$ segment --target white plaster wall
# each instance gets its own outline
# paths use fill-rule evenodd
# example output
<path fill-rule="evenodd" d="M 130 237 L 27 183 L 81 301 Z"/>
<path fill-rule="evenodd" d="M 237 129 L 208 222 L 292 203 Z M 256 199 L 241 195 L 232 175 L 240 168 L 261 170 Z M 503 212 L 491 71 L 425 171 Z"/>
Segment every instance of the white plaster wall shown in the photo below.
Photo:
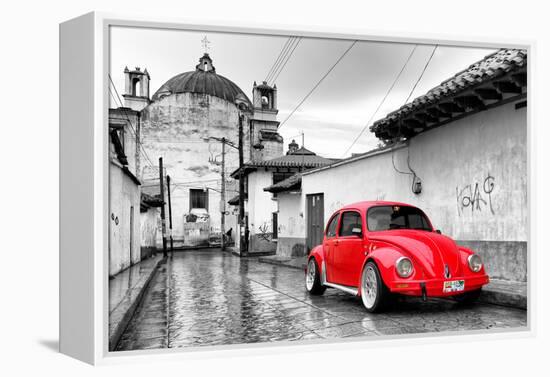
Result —
<path fill-rule="evenodd" d="M 189 211 L 189 189 L 213 188 L 209 191 L 209 212 L 211 219 L 211 227 L 215 233 L 220 231 L 221 221 L 220 201 L 221 194 L 212 189 L 221 190 L 221 168 L 209 162 L 209 158 L 215 158 L 221 162 L 221 143 L 216 141 L 204 142 L 203 139 L 210 136 L 217 137 L 224 137 L 238 145 L 238 111 L 234 104 L 214 96 L 190 93 L 181 93 L 164 97 L 145 108 L 142 113 L 142 141 L 147 153 L 155 165 L 158 165 L 158 158 L 162 157 L 167 174 L 172 177 L 172 204 L 173 234 L 175 239 L 183 238 L 183 224 Z M 238 150 L 226 146 L 226 170 L 227 194 L 226 201 L 237 194 L 235 181 L 228 175 L 238 167 Z M 143 162 L 144 179 L 158 179 L 158 171 L 150 168 Z M 245 145 L 244 150 L 245 157 L 249 154 L 248 129 L 245 123 L 243 128 Z M 226 219 L 226 230 L 236 227 L 234 216 L 228 215 Z"/>
<path fill-rule="evenodd" d="M 143 157 L 140 155 L 136 153 L 137 146 L 136 141 L 136 134 L 140 121 L 138 118 L 137 113 L 121 109 L 110 109 L 109 116 L 110 122 L 115 120 L 124 124 L 124 154 L 126 155 L 128 163 L 128 168 L 136 177 L 140 178 L 138 168 L 139 164 L 143 165 Z"/>
<path fill-rule="evenodd" d="M 464 118 L 414 137 L 410 144 L 410 164 L 422 181 L 423 190 L 419 196 L 411 192 L 412 176 L 397 173 L 392 165 L 392 153 L 385 153 L 336 167 L 304 175 L 302 183 L 302 195 L 324 192 L 325 208 L 325 221 L 329 219 L 332 212 L 344 205 L 363 200 L 396 200 L 419 206 L 427 213 L 436 228 L 458 240 L 509 241 L 527 241 L 527 184 L 526 107 L 516 110 L 511 103 Z M 407 147 L 394 152 L 395 164 L 400 171 L 407 171 Z M 480 195 L 475 195 L 476 184 Z M 300 209 L 305 212 L 303 200 Z M 489 190 L 490 183 L 495 185 Z"/>
<path fill-rule="evenodd" d="M 118 164 L 111 162 L 109 173 L 110 177 L 109 194 L 110 205 L 109 222 L 109 276 L 114 275 L 133 264 L 139 262 L 141 258 L 140 239 L 140 191 L 139 186 L 126 175 Z M 131 207 L 133 207 L 133 239 L 132 246 L 130 241 L 131 237 L 130 223 Z"/>
<path fill-rule="evenodd" d="M 278 238 L 306 238 L 304 217 L 302 201 L 302 196 L 298 193 L 291 194 L 289 193 L 277 193 L 278 213 Z"/>
<path fill-rule="evenodd" d="M 267 233 L 272 233 L 272 213 L 277 210 L 277 204 L 272 198 L 272 194 L 263 190 L 266 187 L 270 186 L 273 182 L 272 173 L 268 171 L 259 170 L 248 175 L 248 203 L 249 225 L 250 236 L 261 233 L 263 229 Z"/>
<path fill-rule="evenodd" d="M 151 208 L 144 212 L 140 213 L 140 247 L 156 247 L 158 233 L 160 232 L 160 226 L 159 222 L 160 216 L 160 208 Z"/>

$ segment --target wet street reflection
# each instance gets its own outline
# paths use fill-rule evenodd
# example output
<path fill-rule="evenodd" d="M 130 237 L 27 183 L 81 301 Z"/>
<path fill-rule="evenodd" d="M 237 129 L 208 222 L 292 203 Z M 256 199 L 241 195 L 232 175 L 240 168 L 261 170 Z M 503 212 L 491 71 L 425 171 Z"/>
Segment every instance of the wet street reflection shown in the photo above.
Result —
<path fill-rule="evenodd" d="M 400 298 L 387 313 L 371 314 L 365 311 L 359 298 L 329 288 L 323 296 L 310 296 L 304 289 L 304 271 L 281 266 L 261 263 L 254 259 L 244 259 L 216 250 L 180 252 L 161 266 L 143 298 L 142 302 L 118 344 L 117 350 L 128 350 L 252 343 L 282 341 L 425 333 L 429 332 L 507 329 L 526 327 L 527 311 L 479 303 L 470 307 L 461 307 L 448 300 L 429 300 L 423 303 L 420 299 Z"/>

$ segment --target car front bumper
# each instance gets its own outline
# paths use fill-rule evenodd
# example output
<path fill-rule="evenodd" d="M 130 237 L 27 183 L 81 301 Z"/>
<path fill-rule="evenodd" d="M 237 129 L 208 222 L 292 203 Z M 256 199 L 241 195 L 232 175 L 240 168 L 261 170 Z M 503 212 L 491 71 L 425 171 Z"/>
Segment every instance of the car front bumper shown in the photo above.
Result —
<path fill-rule="evenodd" d="M 424 291 L 428 297 L 445 297 L 454 296 L 466 292 L 476 290 L 489 283 L 489 277 L 486 275 L 481 275 L 477 276 L 455 277 L 448 279 L 409 280 L 396 280 L 387 285 L 389 289 L 392 293 L 396 293 L 413 296 L 422 296 Z M 464 283 L 464 289 L 460 291 L 445 292 L 443 288 L 445 282 L 452 281 L 458 281 L 463 279 Z"/>

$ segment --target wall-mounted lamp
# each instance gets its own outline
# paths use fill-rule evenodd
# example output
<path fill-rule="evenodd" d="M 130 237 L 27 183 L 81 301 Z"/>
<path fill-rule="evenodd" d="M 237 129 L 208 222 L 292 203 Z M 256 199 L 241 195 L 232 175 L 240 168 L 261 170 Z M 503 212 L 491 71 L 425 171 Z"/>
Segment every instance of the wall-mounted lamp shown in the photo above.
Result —
<path fill-rule="evenodd" d="M 412 188 L 413 193 L 416 194 L 420 194 L 422 191 L 422 183 L 420 178 L 419 177 L 415 175 L 413 179 Z"/>

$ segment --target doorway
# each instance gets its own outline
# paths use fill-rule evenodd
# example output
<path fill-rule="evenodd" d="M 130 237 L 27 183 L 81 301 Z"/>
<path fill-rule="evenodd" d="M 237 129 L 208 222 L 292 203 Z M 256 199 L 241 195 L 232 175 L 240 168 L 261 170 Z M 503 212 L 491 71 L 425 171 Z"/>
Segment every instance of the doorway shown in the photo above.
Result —
<path fill-rule="evenodd" d="M 314 247 L 321 244 L 323 240 L 324 220 L 324 193 L 319 193 L 317 194 L 310 194 L 306 195 L 307 205 L 306 215 L 307 217 L 307 235 L 306 244 L 308 253 Z"/>

